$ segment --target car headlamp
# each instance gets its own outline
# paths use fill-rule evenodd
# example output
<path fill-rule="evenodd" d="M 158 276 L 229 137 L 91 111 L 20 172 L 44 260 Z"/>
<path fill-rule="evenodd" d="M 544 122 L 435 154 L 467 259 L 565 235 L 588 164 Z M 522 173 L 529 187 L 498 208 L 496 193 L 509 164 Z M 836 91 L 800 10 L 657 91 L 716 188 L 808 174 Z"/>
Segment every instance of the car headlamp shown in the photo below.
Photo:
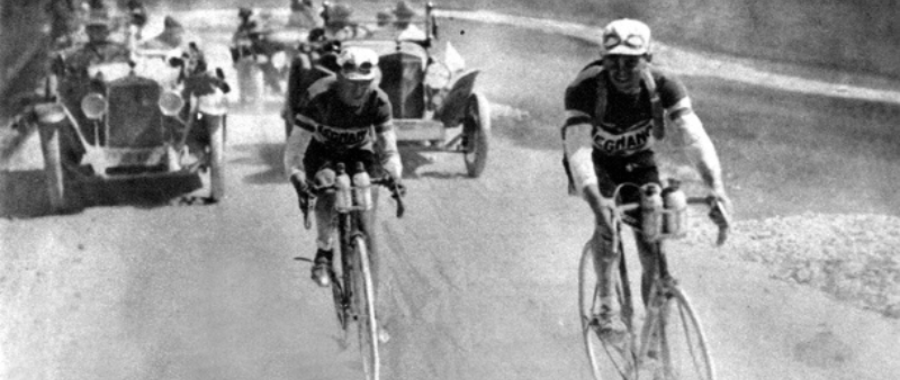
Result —
<path fill-rule="evenodd" d="M 442 89 L 448 86 L 452 75 L 449 69 L 444 63 L 434 62 L 426 68 L 425 76 L 423 81 L 426 86 L 435 89 Z"/>
<path fill-rule="evenodd" d="M 100 120 L 106 112 L 108 107 L 108 103 L 103 95 L 96 93 L 90 93 L 81 100 L 81 107 L 82 111 L 87 118 L 93 120 Z"/>
<path fill-rule="evenodd" d="M 158 104 L 161 111 L 163 115 L 171 117 L 176 116 L 183 108 L 185 103 L 183 99 L 179 94 L 174 91 L 169 90 L 162 93 L 160 96 Z"/>
<path fill-rule="evenodd" d="M 65 119 L 66 117 L 65 111 L 62 105 L 58 103 L 44 103 L 35 105 L 34 110 L 38 122 L 45 124 L 55 124 Z"/>

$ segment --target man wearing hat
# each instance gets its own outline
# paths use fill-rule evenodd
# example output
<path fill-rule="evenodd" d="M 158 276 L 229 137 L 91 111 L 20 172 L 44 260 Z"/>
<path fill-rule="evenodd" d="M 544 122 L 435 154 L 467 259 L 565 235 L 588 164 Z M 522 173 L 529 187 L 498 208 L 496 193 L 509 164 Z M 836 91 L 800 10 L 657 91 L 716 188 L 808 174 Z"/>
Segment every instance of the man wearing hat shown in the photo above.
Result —
<path fill-rule="evenodd" d="M 386 8 L 376 13 L 376 22 L 373 24 L 368 24 L 366 27 L 370 38 L 379 39 L 389 39 L 396 35 L 393 25 L 394 19 L 392 9 Z"/>
<path fill-rule="evenodd" d="M 353 10 L 347 3 L 338 3 L 331 5 L 326 5 L 321 14 L 324 23 L 325 39 L 344 40 L 368 36 L 368 31 L 357 23 L 351 20 Z"/>
<path fill-rule="evenodd" d="M 333 184 L 336 164 L 342 162 L 351 174 L 355 172 L 355 164 L 362 161 L 372 178 L 380 178 L 385 171 L 398 186 L 401 180 L 402 166 L 397 147 L 392 118 L 392 106 L 387 96 L 375 83 L 378 73 L 378 56 L 373 50 L 357 47 L 343 48 L 338 57 L 339 70 L 336 76 L 328 76 L 312 84 L 293 107 L 293 130 L 286 144 L 284 159 L 287 176 L 297 192 L 301 206 L 305 210 L 311 184 L 319 187 Z M 312 271 L 312 279 L 322 287 L 331 285 L 328 273 L 333 260 L 334 193 L 319 195 L 314 212 L 318 231 L 317 250 Z M 377 253 L 373 252 L 373 260 L 377 259 Z"/>
<path fill-rule="evenodd" d="M 416 14 L 416 12 L 404 1 L 402 0 L 397 3 L 396 8 L 392 11 L 396 19 L 394 23 L 395 29 L 399 33 L 397 38 L 398 40 L 419 41 L 424 41 L 427 37 L 425 33 L 415 25 L 411 23 Z"/>
<path fill-rule="evenodd" d="M 141 48 L 145 49 L 160 50 L 170 50 L 185 47 L 184 42 L 185 28 L 176 20 L 170 16 L 166 16 L 164 20 L 164 28 L 162 32 L 156 36 L 142 44 Z"/>
<path fill-rule="evenodd" d="M 85 31 L 88 37 L 88 42 L 73 47 L 61 53 L 58 60 L 54 64 L 54 71 L 58 74 L 71 74 L 86 75 L 87 68 L 93 64 L 118 61 L 127 62 L 131 56 L 126 45 L 114 42 L 109 39 L 111 21 L 106 11 L 102 9 L 91 9 L 85 24 Z"/>
<path fill-rule="evenodd" d="M 316 17 L 312 0 L 291 0 L 290 7 L 291 12 L 287 24 L 290 27 L 305 28 L 313 28 L 319 25 L 319 21 Z"/>

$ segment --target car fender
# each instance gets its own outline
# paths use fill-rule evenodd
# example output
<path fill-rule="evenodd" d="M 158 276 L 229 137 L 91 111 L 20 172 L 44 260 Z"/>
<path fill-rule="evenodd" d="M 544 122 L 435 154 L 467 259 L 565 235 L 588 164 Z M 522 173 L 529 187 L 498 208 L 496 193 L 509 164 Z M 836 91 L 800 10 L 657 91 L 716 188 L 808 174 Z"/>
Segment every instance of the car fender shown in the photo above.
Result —
<path fill-rule="evenodd" d="M 435 118 L 439 119 L 447 127 L 453 127 L 460 123 L 464 114 L 466 102 L 469 96 L 473 91 L 475 80 L 480 71 L 478 69 L 465 71 L 460 74 L 453 83 L 440 108 L 436 111 Z"/>

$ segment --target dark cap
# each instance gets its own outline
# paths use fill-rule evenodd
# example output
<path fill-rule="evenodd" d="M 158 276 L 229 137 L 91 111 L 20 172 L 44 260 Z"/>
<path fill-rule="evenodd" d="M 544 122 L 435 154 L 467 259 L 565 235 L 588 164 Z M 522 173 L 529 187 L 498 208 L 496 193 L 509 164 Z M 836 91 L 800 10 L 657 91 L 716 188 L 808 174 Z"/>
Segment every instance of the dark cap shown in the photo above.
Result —
<path fill-rule="evenodd" d="M 164 20 L 164 29 L 183 29 L 183 26 L 176 20 L 172 17 L 170 16 L 166 16 Z"/>
<path fill-rule="evenodd" d="M 394 15 L 399 19 L 410 19 L 416 15 L 416 13 L 405 1 L 401 0 L 397 4 L 396 8 L 393 11 Z"/>

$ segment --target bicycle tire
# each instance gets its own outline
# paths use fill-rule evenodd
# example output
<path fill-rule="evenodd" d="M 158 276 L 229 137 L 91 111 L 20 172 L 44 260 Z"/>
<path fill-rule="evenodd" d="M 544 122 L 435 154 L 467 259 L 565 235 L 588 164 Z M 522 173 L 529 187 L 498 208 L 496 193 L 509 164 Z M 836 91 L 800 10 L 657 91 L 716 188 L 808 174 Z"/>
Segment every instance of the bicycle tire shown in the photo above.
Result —
<path fill-rule="evenodd" d="M 629 337 L 624 347 L 617 347 L 613 344 L 603 341 L 596 332 L 593 323 L 599 310 L 599 300 L 597 275 L 595 270 L 592 244 L 589 240 L 582 253 L 579 268 L 579 315 L 582 325 L 582 333 L 590 366 L 591 372 L 595 380 L 622 379 L 632 379 L 634 371 L 633 356 Z M 623 301 L 622 296 L 621 282 L 616 278 L 616 300 L 621 305 Z"/>
<path fill-rule="evenodd" d="M 659 338 L 660 369 L 666 380 L 715 380 L 714 368 L 705 333 L 687 296 L 680 288 L 673 284 L 668 286 L 664 295 L 666 300 L 660 313 Z"/>
<path fill-rule="evenodd" d="M 358 235 L 353 240 L 353 245 L 356 254 L 352 256 L 357 269 L 355 273 L 358 277 L 354 284 L 356 288 L 354 298 L 356 302 L 357 322 L 357 327 L 359 335 L 359 347 L 362 358 L 364 372 L 367 380 L 378 380 L 380 376 L 380 364 L 377 320 L 375 310 L 374 290 L 368 248 L 365 237 Z"/>

